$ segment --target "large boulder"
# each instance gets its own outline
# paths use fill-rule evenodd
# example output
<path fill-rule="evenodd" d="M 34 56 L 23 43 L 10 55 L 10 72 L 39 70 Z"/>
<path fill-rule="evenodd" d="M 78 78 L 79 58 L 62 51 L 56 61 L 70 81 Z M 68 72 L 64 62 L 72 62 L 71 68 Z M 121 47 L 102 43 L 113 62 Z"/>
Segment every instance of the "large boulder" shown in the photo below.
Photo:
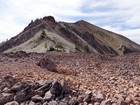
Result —
<path fill-rule="evenodd" d="M 60 95 L 61 95 L 62 89 L 63 89 L 61 84 L 57 81 L 55 79 L 55 82 L 54 80 L 50 89 L 51 94 L 55 95 L 56 97 Z"/>
<path fill-rule="evenodd" d="M 31 87 L 27 87 L 26 89 L 22 90 L 19 92 L 17 94 L 14 98 L 14 100 L 18 102 L 22 102 L 27 100 L 31 98 L 33 94 L 32 95 L 32 91 Z"/>
<path fill-rule="evenodd" d="M 56 66 L 54 62 L 51 60 L 47 58 L 43 58 L 36 64 L 39 66 L 43 68 L 45 68 L 50 71 L 55 72 L 57 72 Z"/>

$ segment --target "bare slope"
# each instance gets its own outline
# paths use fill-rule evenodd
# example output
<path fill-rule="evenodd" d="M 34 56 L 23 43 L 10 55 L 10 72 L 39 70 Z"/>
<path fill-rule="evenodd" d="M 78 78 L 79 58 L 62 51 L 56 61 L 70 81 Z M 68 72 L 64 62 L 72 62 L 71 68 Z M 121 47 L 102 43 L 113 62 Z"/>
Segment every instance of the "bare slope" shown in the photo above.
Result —
<path fill-rule="evenodd" d="M 51 50 L 51 48 L 57 48 L 57 45 L 60 45 L 64 48 L 59 49 L 62 50 L 63 52 L 63 50 L 67 52 L 71 51 L 70 50 L 74 52 L 75 50 L 75 45 L 72 43 L 68 41 L 62 37 L 61 37 L 57 34 L 50 32 L 46 30 L 43 31 L 43 32 L 47 33 L 43 35 L 42 31 L 41 31 L 39 31 L 39 32 L 35 34 L 35 36 L 31 38 L 27 41 L 17 46 L 12 48 L 5 51 L 5 53 L 12 52 L 22 51 L 31 52 L 44 53 L 48 50 Z"/>
<path fill-rule="evenodd" d="M 105 30 L 82 20 L 75 23 L 56 22 L 54 18 L 52 16 L 48 16 L 40 19 L 36 19 L 35 21 L 31 21 L 31 22 L 21 33 L 16 36 L 12 38 L 4 44 L 0 46 L 0 52 L 14 52 L 18 51 L 35 52 L 43 52 L 57 50 L 57 51 L 72 52 L 91 52 L 99 54 L 108 54 L 121 55 L 129 53 L 138 52 L 140 52 L 140 47 L 139 45 L 124 37 L 115 33 Z"/>

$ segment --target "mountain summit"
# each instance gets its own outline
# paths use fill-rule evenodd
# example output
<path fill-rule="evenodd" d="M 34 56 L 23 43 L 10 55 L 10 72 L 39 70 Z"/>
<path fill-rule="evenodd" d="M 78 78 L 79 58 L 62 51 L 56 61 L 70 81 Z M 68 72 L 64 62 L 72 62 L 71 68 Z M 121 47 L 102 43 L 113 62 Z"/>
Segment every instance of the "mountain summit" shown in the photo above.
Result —
<path fill-rule="evenodd" d="M 83 20 L 75 22 L 76 23 L 57 22 L 52 16 L 48 16 L 40 19 L 36 19 L 35 21 L 31 21 L 27 27 L 20 33 L 16 36 L 12 38 L 8 41 L 3 44 L 0 45 L 0 52 L 6 53 L 13 52 L 22 51 L 31 52 L 44 53 L 48 51 L 52 51 L 71 52 L 89 52 L 99 54 L 123 55 L 124 54 L 136 52 L 140 52 L 140 45 L 137 44 L 125 37 L 121 35 L 105 30 Z"/>

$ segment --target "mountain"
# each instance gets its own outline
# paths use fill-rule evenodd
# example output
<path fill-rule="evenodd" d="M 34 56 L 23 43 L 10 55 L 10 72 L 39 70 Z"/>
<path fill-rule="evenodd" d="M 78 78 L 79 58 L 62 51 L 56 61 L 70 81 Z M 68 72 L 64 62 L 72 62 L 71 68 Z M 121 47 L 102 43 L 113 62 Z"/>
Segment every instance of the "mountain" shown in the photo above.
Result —
<path fill-rule="evenodd" d="M 31 23 L 20 33 L 3 44 L 0 45 L 0 52 L 6 53 L 13 52 L 21 51 L 32 52 L 44 53 L 47 51 L 76 52 L 90 52 L 98 54 L 122 55 L 124 54 L 136 52 L 140 52 L 140 45 L 139 45 L 134 42 L 123 36 L 106 30 L 96 26 L 83 20 L 75 22 L 76 23 L 57 22 L 52 16 L 48 16 L 40 19 L 36 19 L 35 21 L 31 21 Z"/>

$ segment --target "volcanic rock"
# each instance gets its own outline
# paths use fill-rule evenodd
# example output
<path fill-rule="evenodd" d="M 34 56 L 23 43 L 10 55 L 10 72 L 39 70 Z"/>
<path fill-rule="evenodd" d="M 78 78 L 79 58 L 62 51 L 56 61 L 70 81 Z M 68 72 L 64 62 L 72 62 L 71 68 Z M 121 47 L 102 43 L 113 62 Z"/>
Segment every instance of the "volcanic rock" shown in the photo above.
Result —
<path fill-rule="evenodd" d="M 58 81 L 54 81 L 52 84 L 52 85 L 50 89 L 50 93 L 56 96 L 57 98 L 57 96 L 61 95 L 62 90 L 62 86 Z"/>
<path fill-rule="evenodd" d="M 42 96 L 36 95 L 31 98 L 33 102 L 37 103 L 38 102 L 43 102 L 43 98 L 41 97 Z"/>
<path fill-rule="evenodd" d="M 13 102 L 9 102 L 4 105 L 19 105 L 19 103 L 15 101 L 11 101 Z"/>

